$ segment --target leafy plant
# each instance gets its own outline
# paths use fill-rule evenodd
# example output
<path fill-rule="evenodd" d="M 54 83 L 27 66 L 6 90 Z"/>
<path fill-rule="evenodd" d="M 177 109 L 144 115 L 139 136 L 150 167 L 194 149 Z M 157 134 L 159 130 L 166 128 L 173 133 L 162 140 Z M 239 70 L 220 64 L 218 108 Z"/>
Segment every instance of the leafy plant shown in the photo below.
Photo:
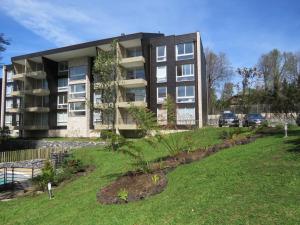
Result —
<path fill-rule="evenodd" d="M 158 182 L 159 182 L 160 178 L 160 177 L 156 174 L 151 177 L 152 181 L 156 186 Z"/>
<path fill-rule="evenodd" d="M 128 201 L 128 191 L 124 188 L 123 188 L 119 190 L 117 194 L 118 198 L 126 202 Z"/>
<path fill-rule="evenodd" d="M 55 171 L 50 161 L 46 161 L 43 168 L 42 167 L 42 171 L 41 175 L 36 176 L 38 177 L 33 178 L 33 183 L 35 183 L 38 187 L 41 190 L 45 191 L 47 186 L 48 182 L 53 182 L 55 174 Z"/>

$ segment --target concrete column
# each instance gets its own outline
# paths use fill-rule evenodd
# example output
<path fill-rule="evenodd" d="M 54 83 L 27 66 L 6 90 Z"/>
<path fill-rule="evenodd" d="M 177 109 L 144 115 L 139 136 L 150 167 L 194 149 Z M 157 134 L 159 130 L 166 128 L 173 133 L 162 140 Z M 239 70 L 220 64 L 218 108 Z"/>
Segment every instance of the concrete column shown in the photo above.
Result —
<path fill-rule="evenodd" d="M 2 83 L 2 87 L 1 92 L 2 90 L 1 101 L 1 116 L 0 127 L 3 128 L 4 128 L 5 124 L 5 112 L 6 104 L 5 106 L 6 100 L 5 102 L 6 96 L 6 87 L 7 73 L 6 66 L 3 66 L 3 70 Z"/>
<path fill-rule="evenodd" d="M 198 89 L 198 97 L 197 95 L 198 101 L 198 124 L 199 122 L 198 126 L 201 127 L 203 126 L 203 121 L 202 110 L 203 112 L 202 103 L 202 75 L 201 70 L 202 72 L 201 63 L 201 57 L 202 59 L 201 52 L 201 44 L 200 33 L 198 32 L 196 33 L 197 37 L 196 44 L 197 62 L 197 72 L 198 78 L 196 82 Z"/>

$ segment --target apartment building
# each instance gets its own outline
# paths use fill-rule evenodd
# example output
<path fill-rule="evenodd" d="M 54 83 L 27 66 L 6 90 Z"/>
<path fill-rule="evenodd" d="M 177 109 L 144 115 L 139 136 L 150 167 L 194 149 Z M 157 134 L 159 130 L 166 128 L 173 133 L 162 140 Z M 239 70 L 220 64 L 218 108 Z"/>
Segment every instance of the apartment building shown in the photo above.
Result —
<path fill-rule="evenodd" d="M 190 34 L 166 36 L 160 33 L 136 33 L 69 46 L 19 56 L 11 57 L 12 64 L 3 67 L 1 126 L 8 126 L 14 135 L 26 137 L 54 136 L 61 137 L 88 137 L 97 135 L 96 130 L 108 129 L 108 116 L 100 111 L 94 111 L 92 105 L 102 105 L 101 93 L 93 90 L 98 81 L 94 81 L 93 72 L 93 63 L 95 58 L 100 50 L 106 51 L 110 49 L 113 40 L 117 40 L 117 49 L 119 60 L 119 70 L 117 93 L 117 97 L 115 117 L 117 131 L 124 134 L 138 129 L 127 110 L 131 104 L 143 107 L 147 107 L 157 115 L 158 122 L 163 125 L 167 123 L 167 112 L 162 106 L 168 94 L 174 99 L 176 106 L 176 120 L 179 127 L 183 129 L 190 127 L 202 127 L 206 125 L 207 119 L 207 83 L 205 71 L 205 59 L 200 34 L 196 32 Z"/>

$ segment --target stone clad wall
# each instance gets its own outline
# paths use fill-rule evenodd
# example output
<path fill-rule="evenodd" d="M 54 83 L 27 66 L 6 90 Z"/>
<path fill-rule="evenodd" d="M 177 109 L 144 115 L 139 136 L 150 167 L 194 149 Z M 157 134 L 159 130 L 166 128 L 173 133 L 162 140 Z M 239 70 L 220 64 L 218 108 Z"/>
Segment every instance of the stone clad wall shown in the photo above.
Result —
<path fill-rule="evenodd" d="M 78 148 L 96 146 L 102 146 L 106 143 L 102 142 L 88 141 L 56 141 L 40 140 L 36 140 L 16 139 L 12 139 L 4 141 L 0 144 L 0 151 L 18 150 L 25 149 L 33 149 L 46 148 L 63 149 L 67 149 Z"/>

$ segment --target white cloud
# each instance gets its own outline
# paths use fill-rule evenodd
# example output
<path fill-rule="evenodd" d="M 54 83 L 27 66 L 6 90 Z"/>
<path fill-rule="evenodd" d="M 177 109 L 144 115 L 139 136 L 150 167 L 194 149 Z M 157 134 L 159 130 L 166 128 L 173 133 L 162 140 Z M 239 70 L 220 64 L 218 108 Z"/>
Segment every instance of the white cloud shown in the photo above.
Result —
<path fill-rule="evenodd" d="M 76 24 L 79 26 L 88 23 L 93 22 L 92 18 L 85 14 L 79 10 L 73 7 L 64 7 L 62 4 L 56 5 L 50 3 L 37 0 L 2 0 L 0 6 L 7 14 L 20 24 L 33 32 L 38 35 L 44 38 L 58 46 L 63 46 L 77 43 L 81 41 L 81 40 L 70 32 L 67 26 L 69 22 L 69 24 Z"/>

